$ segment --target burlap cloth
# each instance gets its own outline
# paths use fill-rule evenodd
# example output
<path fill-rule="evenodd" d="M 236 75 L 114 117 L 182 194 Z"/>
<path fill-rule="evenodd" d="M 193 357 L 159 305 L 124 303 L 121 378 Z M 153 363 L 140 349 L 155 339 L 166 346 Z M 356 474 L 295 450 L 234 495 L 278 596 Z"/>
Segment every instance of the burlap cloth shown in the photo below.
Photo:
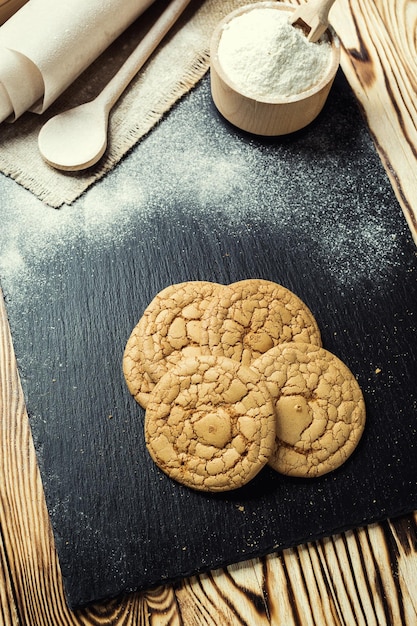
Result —
<path fill-rule="evenodd" d="M 4 122 L 0 127 L 0 169 L 47 204 L 56 208 L 74 202 L 85 190 L 115 167 L 125 154 L 146 135 L 179 98 L 192 89 L 209 68 L 209 45 L 212 32 L 218 21 L 235 8 L 247 4 L 250 0 L 192 0 L 186 11 L 140 73 L 132 82 L 112 111 L 109 128 L 109 145 L 106 153 L 98 164 L 83 172 L 73 173 L 60 172 L 45 164 L 38 151 L 37 138 L 42 125 L 50 116 L 89 100 L 96 96 L 114 74 L 167 3 L 159 0 L 142 16 L 88 68 L 64 94 L 42 115 L 27 113 L 13 123 Z"/>

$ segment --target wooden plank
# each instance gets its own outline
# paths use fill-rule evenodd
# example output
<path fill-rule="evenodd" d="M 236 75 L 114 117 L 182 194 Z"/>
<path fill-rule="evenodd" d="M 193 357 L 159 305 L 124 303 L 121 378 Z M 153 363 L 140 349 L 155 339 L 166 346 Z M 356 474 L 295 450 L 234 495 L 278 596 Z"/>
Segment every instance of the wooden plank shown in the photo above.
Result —
<path fill-rule="evenodd" d="M 417 554 L 416 550 L 417 542 L 417 513 L 403 518 L 392 521 L 388 521 L 384 527 L 389 534 L 390 538 L 390 559 L 391 569 L 394 578 L 397 582 L 397 596 L 403 607 L 402 612 L 404 623 L 409 624 L 417 624 L 417 597 L 416 592 L 417 566 Z"/>
<path fill-rule="evenodd" d="M 176 590 L 176 595 L 184 623 L 190 626 L 220 626 L 254 624 L 261 626 L 267 626 L 270 622 L 268 600 L 264 592 L 263 583 L 263 573 L 264 561 L 260 559 L 254 559 L 222 569 L 190 578 L 183 581 Z"/>
<path fill-rule="evenodd" d="M 176 601 L 186 618 L 200 609 L 211 615 L 212 623 L 221 625 L 221 609 L 227 604 L 234 607 L 235 624 L 239 624 L 238 607 L 246 614 L 254 608 L 252 571 L 260 578 L 256 593 L 263 589 L 268 608 L 263 621 L 278 624 L 312 623 L 333 624 L 347 623 L 345 615 L 355 615 L 358 624 L 416 623 L 417 607 L 415 588 L 417 564 L 414 516 L 342 535 L 240 566 L 239 570 L 249 572 L 250 586 L 232 584 L 230 569 L 213 576 L 205 575 L 183 583 L 175 592 L 169 587 L 144 595 L 136 594 L 74 613 L 66 608 L 61 581 L 26 414 L 18 381 L 4 306 L 0 301 L 0 412 L 1 416 L 0 465 L 1 495 L 0 522 L 4 538 L 1 557 L 0 590 L 4 624 L 84 624 L 147 624 L 183 623 Z M 332 20 L 341 37 L 346 50 L 342 66 L 363 108 L 380 154 L 412 232 L 416 233 L 415 160 L 415 108 L 413 102 L 413 40 L 416 4 L 400 0 L 395 2 L 338 0 L 333 10 Z M 216 606 L 223 579 L 227 589 L 220 607 Z M 195 596 L 186 608 L 186 594 Z M 197 599 L 196 587 L 200 590 L 201 597 Z M 355 11 L 356 21 L 350 15 Z"/>
<path fill-rule="evenodd" d="M 6 553 L 1 535 L 0 536 L 0 623 L 4 626 L 19 626 L 18 622 L 17 613 L 10 576 Z"/>
<path fill-rule="evenodd" d="M 326 626 L 340 624 L 373 625 L 378 626 L 395 624 L 412 625 L 416 623 L 415 581 L 417 573 L 417 556 L 415 538 L 415 516 L 411 515 L 397 520 L 351 531 L 285 551 L 280 555 L 272 555 L 266 558 L 264 587 L 268 593 L 271 624 L 285 624 L 291 626 L 301 623 L 307 625 L 322 624 Z"/>
<path fill-rule="evenodd" d="M 417 121 L 415 32 L 417 21 L 417 3 L 406 0 L 387 1 L 383 0 L 338 0 L 333 7 L 330 15 L 332 24 L 338 33 L 344 50 L 341 59 L 341 66 L 363 110 L 377 149 L 391 182 L 415 241 L 417 242 Z"/>

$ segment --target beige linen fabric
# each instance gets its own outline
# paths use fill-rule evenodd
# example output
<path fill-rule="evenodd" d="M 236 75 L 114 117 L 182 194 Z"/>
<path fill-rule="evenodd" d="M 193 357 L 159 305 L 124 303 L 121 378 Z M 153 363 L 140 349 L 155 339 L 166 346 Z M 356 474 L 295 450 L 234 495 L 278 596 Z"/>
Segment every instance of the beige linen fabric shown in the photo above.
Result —
<path fill-rule="evenodd" d="M 172 106 L 200 80 L 209 67 L 209 45 L 212 32 L 219 20 L 236 7 L 248 4 L 248 0 L 192 0 L 184 14 L 112 110 L 109 128 L 109 145 L 106 153 L 98 164 L 86 171 L 75 173 L 60 172 L 45 164 L 38 150 L 37 139 L 39 131 L 48 118 L 60 112 L 89 100 L 99 93 L 165 6 L 166 2 L 157 2 L 99 57 L 43 115 L 27 113 L 13 123 L 4 122 L 0 127 L 1 140 L 0 149 L 0 170 L 26 188 L 47 204 L 56 208 L 73 202 L 90 186 L 110 171 L 132 147 L 140 141 Z"/>

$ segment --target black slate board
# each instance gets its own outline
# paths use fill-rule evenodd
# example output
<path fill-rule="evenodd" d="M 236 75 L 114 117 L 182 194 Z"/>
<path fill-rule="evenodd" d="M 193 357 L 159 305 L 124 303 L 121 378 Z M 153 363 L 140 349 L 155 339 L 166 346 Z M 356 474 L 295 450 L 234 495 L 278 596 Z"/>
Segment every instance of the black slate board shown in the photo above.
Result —
<path fill-rule="evenodd" d="M 208 77 L 104 180 L 73 206 L 57 213 L 45 252 L 30 243 L 28 219 L 35 207 L 29 201 L 17 246 L 28 272 L 10 273 L 3 261 L 2 284 L 38 458 L 70 607 L 75 607 L 125 591 L 144 588 L 276 550 L 417 508 L 417 420 L 416 353 L 417 258 L 414 243 L 350 90 L 339 73 L 325 109 L 313 125 L 294 136 L 278 139 L 259 139 L 236 132 L 216 112 L 211 102 Z M 143 444 L 143 411 L 128 394 L 122 375 L 121 360 L 125 342 L 148 302 L 164 286 L 185 280 L 212 280 L 225 283 L 256 276 L 279 282 L 294 291 L 308 304 L 319 322 L 325 347 L 339 356 L 356 375 L 364 393 L 369 421 L 356 454 L 339 470 L 316 480 L 288 479 L 266 469 L 244 489 L 224 494 L 202 495 L 172 482 L 152 464 Z M 2 253 L 8 249 L 16 215 L 8 181 L 3 180 L 5 224 L 0 239 Z M 100 211 L 115 212 L 112 230 L 101 233 Z M 38 204 L 39 215 L 48 210 Z"/>

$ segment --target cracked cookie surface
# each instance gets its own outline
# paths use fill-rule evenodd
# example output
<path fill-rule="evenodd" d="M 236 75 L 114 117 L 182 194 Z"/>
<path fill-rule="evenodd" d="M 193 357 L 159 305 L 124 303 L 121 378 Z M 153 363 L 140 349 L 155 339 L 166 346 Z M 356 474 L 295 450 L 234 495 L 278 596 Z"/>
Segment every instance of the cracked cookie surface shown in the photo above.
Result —
<path fill-rule="evenodd" d="M 213 295 L 224 286 L 210 281 L 189 281 L 168 286 L 157 294 L 146 308 L 140 320 L 133 330 L 126 345 L 123 360 L 123 371 L 129 389 L 139 404 L 146 408 L 150 393 L 158 380 L 166 373 L 169 367 L 177 363 L 180 358 L 204 351 L 207 352 L 207 348 L 200 348 L 201 329 L 200 331 L 201 318 Z"/>
<path fill-rule="evenodd" d="M 225 356 L 249 365 L 255 359 L 273 347 L 283 342 L 295 341 L 306 342 L 321 346 L 321 337 L 318 325 L 312 313 L 303 301 L 291 291 L 276 283 L 261 279 L 248 279 L 229 284 L 220 292 L 215 294 L 202 319 L 202 344 L 207 345 L 211 354 Z"/>
<path fill-rule="evenodd" d="M 152 391 L 145 415 L 145 438 L 147 447 L 155 463 L 170 477 L 191 488 L 204 491 L 225 491 L 241 487 L 252 479 L 268 461 L 275 442 L 275 417 L 273 404 L 265 384 L 260 375 L 249 368 L 227 358 L 207 355 L 185 358 L 166 373 Z"/>
<path fill-rule="evenodd" d="M 133 330 L 126 344 L 122 361 L 122 367 L 125 380 L 128 388 L 131 394 L 142 407 L 146 409 L 150 393 L 155 385 L 148 374 L 145 370 L 143 365 L 142 356 L 138 346 L 139 342 L 138 336 L 141 330 L 137 326 Z"/>
<path fill-rule="evenodd" d="M 251 367 L 257 371 L 265 380 L 275 406 L 276 418 L 276 441 L 269 465 L 282 474 L 297 477 L 316 477 L 332 471 L 345 462 L 355 449 L 361 437 L 365 425 L 366 415 L 364 399 L 358 383 L 350 370 L 340 359 L 323 348 L 309 344 L 290 343 L 279 345 L 255 360 Z"/>

